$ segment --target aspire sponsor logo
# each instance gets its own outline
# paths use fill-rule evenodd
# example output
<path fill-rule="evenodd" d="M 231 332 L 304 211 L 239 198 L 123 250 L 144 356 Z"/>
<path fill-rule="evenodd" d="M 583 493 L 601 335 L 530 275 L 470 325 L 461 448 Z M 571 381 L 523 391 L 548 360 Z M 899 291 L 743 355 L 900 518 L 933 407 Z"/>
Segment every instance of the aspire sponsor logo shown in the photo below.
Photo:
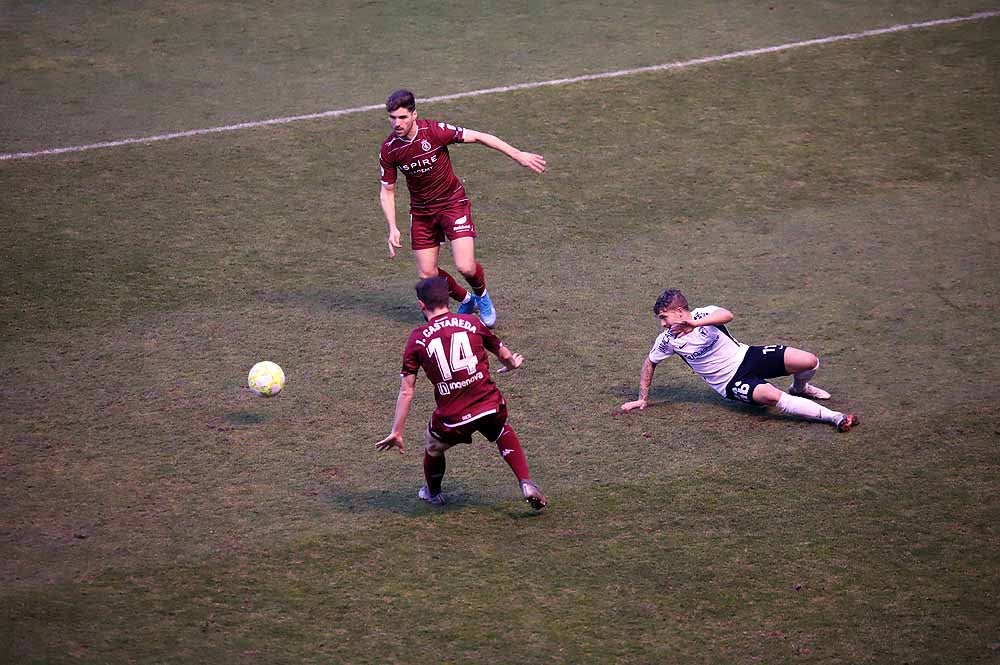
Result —
<path fill-rule="evenodd" d="M 405 173 L 423 173 L 430 169 L 436 162 L 438 158 L 436 154 L 428 158 L 417 159 L 407 164 L 401 164 L 400 169 Z"/>

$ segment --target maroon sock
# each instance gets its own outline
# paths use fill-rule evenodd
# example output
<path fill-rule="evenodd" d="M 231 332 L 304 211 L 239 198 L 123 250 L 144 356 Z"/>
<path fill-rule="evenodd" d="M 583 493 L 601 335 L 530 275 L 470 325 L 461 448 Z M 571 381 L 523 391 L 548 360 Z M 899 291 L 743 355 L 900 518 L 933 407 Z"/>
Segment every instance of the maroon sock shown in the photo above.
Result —
<path fill-rule="evenodd" d="M 516 432 L 509 426 L 505 425 L 502 433 L 496 442 L 499 451 L 504 460 L 510 467 L 519 481 L 531 480 L 527 461 Z"/>
<path fill-rule="evenodd" d="M 425 477 L 429 493 L 433 496 L 440 493 L 443 478 L 445 474 L 446 462 L 444 455 L 434 457 L 430 455 L 425 451 L 423 462 Z"/>
<path fill-rule="evenodd" d="M 452 298 L 460 302 L 464 300 L 468 292 L 465 288 L 461 286 L 453 276 L 439 267 L 438 272 L 439 276 L 445 278 L 448 284 L 449 293 Z"/>
<path fill-rule="evenodd" d="M 480 263 L 477 262 L 475 271 L 473 275 L 464 275 L 467 281 L 472 288 L 475 295 L 480 296 L 486 291 L 486 284 L 484 271 Z"/>

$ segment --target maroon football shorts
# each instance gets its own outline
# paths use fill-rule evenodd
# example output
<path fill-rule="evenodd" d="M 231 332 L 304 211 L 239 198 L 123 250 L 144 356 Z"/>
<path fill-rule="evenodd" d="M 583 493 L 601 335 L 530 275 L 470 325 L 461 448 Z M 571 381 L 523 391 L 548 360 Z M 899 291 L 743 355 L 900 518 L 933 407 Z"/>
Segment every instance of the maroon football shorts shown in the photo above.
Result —
<path fill-rule="evenodd" d="M 489 441 L 494 442 L 500 437 L 508 416 L 507 409 L 505 403 L 501 402 L 494 413 L 489 414 L 458 424 L 451 422 L 446 418 L 441 418 L 437 413 L 433 414 L 428 427 L 430 433 L 433 438 L 450 447 L 460 443 L 472 443 L 472 434 L 478 431 Z"/>
<path fill-rule="evenodd" d="M 472 219 L 470 202 L 465 201 L 431 212 L 426 212 L 411 210 L 410 215 L 410 226 L 411 246 L 413 250 L 427 249 L 438 246 L 448 240 L 463 237 L 477 237 L 477 233 Z"/>

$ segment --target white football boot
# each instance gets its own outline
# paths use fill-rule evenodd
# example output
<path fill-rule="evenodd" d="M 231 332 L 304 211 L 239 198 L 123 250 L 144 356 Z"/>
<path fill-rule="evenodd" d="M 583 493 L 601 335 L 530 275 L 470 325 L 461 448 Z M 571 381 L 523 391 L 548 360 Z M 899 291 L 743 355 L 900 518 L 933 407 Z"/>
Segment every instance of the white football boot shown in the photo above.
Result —
<path fill-rule="evenodd" d="M 794 389 L 794 385 L 788 389 L 789 394 L 800 397 L 816 400 L 827 400 L 831 398 L 831 394 L 828 392 L 814 385 L 807 383 L 805 387 L 801 392 Z"/>

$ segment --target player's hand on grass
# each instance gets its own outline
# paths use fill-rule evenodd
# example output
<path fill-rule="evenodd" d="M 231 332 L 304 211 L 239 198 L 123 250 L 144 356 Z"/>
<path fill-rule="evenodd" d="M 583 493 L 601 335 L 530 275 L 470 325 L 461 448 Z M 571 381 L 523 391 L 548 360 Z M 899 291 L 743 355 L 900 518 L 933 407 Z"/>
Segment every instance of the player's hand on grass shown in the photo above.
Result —
<path fill-rule="evenodd" d="M 388 240 L 387 240 L 390 258 L 394 258 L 396 254 L 396 249 L 401 247 L 401 235 L 398 228 L 394 228 L 389 231 Z"/>
<path fill-rule="evenodd" d="M 632 401 L 625 403 L 621 406 L 621 410 L 626 412 L 637 409 L 641 410 L 646 408 L 649 403 L 645 400 L 640 399 L 638 400 Z"/>
<path fill-rule="evenodd" d="M 524 363 L 524 357 L 518 353 L 513 353 L 511 357 L 505 362 L 503 367 L 499 368 L 498 373 L 505 373 L 519 368 Z"/>
<path fill-rule="evenodd" d="M 541 155 L 521 151 L 516 160 L 521 165 L 537 173 L 542 173 L 546 171 L 547 164 L 545 158 Z"/>
<path fill-rule="evenodd" d="M 380 451 L 386 451 L 397 447 L 400 454 L 405 454 L 402 434 L 396 433 L 391 433 L 391 434 L 376 444 L 376 448 Z"/>

